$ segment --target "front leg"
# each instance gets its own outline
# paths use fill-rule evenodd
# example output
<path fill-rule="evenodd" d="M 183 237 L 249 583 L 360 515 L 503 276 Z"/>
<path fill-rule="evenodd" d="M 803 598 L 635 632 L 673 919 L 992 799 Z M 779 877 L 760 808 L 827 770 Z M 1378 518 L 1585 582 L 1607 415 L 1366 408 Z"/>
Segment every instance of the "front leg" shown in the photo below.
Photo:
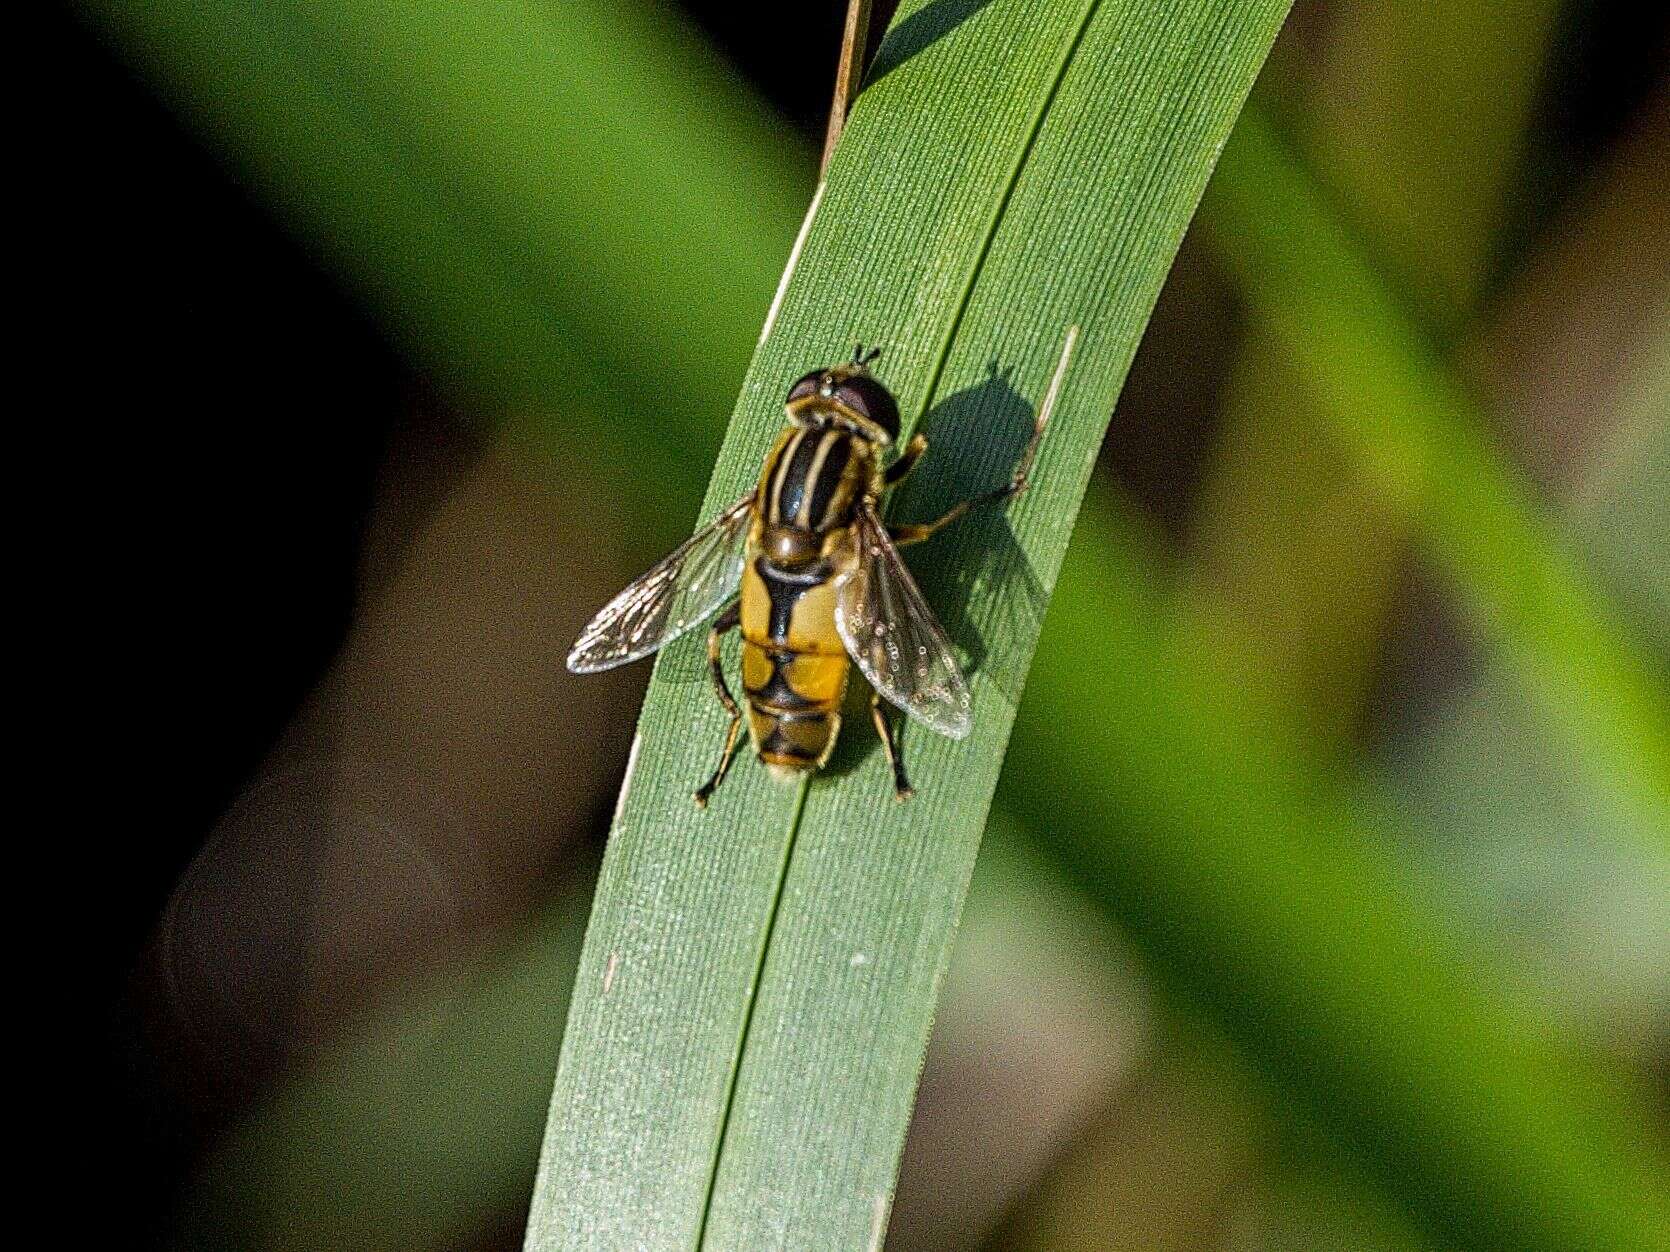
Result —
<path fill-rule="evenodd" d="M 1024 477 L 1018 475 L 1008 485 L 958 503 L 940 517 L 930 522 L 917 524 L 889 525 L 888 532 L 895 545 L 900 547 L 922 542 L 977 507 L 1003 502 L 1025 490 L 1027 483 Z"/>
<path fill-rule="evenodd" d="M 922 542 L 975 508 L 1004 502 L 1027 489 L 1036 452 L 1048 419 L 1048 407 L 1037 418 L 1033 433 L 1017 464 L 1010 481 L 1002 487 L 961 502 L 933 521 L 919 524 L 889 525 L 888 533 L 897 547 Z M 889 468 L 886 478 L 888 485 L 894 482 L 893 470 L 904 464 L 905 468 L 897 477 L 902 478 L 925 448 L 925 440 L 916 435 L 894 466 Z"/>
<path fill-rule="evenodd" d="M 888 487 L 894 486 L 905 478 L 914 467 L 926 449 L 927 442 L 924 436 L 919 433 L 913 435 L 898 457 L 884 472 L 884 485 Z"/>

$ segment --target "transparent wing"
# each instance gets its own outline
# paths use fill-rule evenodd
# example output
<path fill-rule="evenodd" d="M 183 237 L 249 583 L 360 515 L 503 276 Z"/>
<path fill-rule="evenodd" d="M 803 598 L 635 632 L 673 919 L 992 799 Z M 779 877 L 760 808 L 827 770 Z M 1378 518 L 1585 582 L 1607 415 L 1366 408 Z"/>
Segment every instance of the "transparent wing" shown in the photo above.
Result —
<path fill-rule="evenodd" d="M 937 732 L 961 740 L 971 729 L 970 696 L 951 644 L 900 557 L 872 505 L 866 503 L 858 508 L 853 525 L 858 554 L 853 568 L 840 580 L 836 600 L 836 626 L 850 656 L 871 684 L 892 703 Z"/>
<path fill-rule="evenodd" d="M 751 492 L 620 593 L 590 621 L 567 656 L 567 668 L 575 674 L 609 669 L 644 657 L 702 622 L 736 593 L 740 580 L 745 545 L 754 498 Z"/>

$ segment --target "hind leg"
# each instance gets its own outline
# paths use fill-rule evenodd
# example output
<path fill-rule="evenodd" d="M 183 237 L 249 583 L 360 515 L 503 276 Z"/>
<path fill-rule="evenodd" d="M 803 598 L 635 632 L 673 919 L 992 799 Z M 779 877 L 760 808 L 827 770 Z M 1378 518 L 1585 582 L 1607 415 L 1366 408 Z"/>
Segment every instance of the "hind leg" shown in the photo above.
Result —
<path fill-rule="evenodd" d="M 693 794 L 696 805 L 704 808 L 715 789 L 723 780 L 734 757 L 742 721 L 742 712 L 728 689 L 722 669 L 720 647 L 723 635 L 738 626 L 740 619 L 739 605 L 734 604 L 715 621 L 709 633 L 707 646 L 709 673 L 717 697 L 730 718 L 720 761 L 713 775 Z"/>
<path fill-rule="evenodd" d="M 895 799 L 901 802 L 910 798 L 914 792 L 908 781 L 891 722 L 883 706 L 879 692 L 871 691 L 871 715 L 873 723 L 882 742 L 886 756 L 894 776 Z"/>

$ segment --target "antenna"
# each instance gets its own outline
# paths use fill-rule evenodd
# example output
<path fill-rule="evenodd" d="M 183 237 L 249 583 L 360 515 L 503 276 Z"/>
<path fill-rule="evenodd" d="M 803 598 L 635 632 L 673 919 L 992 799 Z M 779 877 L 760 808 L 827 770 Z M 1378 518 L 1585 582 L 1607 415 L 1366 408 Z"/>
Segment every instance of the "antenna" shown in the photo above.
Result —
<path fill-rule="evenodd" d="M 882 351 L 881 347 L 874 347 L 866 354 L 863 343 L 859 343 L 854 346 L 853 364 L 863 369 L 880 356 Z"/>

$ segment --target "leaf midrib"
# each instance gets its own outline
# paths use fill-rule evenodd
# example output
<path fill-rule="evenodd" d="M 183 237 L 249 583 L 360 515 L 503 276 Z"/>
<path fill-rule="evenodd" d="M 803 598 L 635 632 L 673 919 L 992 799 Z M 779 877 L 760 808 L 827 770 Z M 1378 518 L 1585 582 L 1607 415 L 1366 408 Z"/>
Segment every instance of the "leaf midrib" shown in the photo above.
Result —
<path fill-rule="evenodd" d="M 903 438 L 933 406 L 948 359 L 984 267 L 1007 210 L 1049 112 L 1102 0 L 1085 0 L 1076 28 L 1065 42 L 1047 88 L 1029 120 L 1025 134 L 980 236 L 980 242 L 944 334 L 936 348 L 919 412 L 900 430 Z M 734 1107 L 740 1072 L 795 848 L 805 814 L 812 774 L 800 780 L 748 993 L 737 1042 L 730 1065 L 723 1112 L 719 1120 L 694 1247 L 704 1246 L 714 1198 L 720 1163 Z M 785 273 L 784 286 L 792 275 Z"/>

